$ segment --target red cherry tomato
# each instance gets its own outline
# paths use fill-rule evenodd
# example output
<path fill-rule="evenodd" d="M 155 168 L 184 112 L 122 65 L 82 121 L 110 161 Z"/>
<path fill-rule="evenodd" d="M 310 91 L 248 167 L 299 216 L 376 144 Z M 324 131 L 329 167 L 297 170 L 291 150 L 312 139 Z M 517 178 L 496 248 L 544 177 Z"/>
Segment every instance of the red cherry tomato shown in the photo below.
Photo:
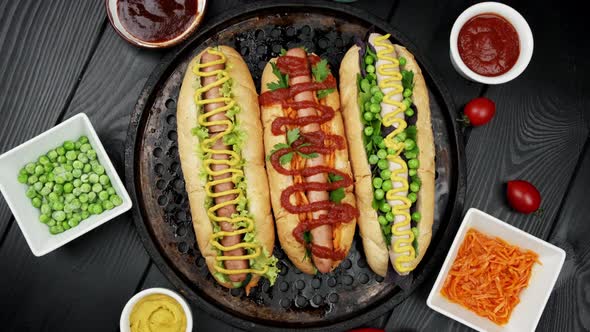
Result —
<path fill-rule="evenodd" d="M 483 125 L 487 123 L 492 119 L 495 114 L 495 103 L 491 100 L 487 98 L 483 97 L 479 97 L 472 100 L 465 106 L 464 110 L 464 114 L 468 123 L 473 126 L 479 126 Z"/>
<path fill-rule="evenodd" d="M 528 182 L 523 180 L 516 180 L 507 182 L 507 198 L 510 204 L 516 211 L 527 214 L 537 211 L 539 209 L 541 202 L 541 195 L 535 186 Z"/>
<path fill-rule="evenodd" d="M 384 332 L 384 330 L 383 329 L 371 328 L 360 328 L 356 329 L 348 331 L 349 332 Z"/>

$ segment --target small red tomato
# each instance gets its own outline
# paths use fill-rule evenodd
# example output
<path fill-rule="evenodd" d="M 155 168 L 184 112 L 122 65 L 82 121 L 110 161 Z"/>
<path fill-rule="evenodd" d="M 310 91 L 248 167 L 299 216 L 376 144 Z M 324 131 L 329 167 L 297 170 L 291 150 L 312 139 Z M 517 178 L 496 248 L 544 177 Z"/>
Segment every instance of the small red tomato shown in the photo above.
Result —
<path fill-rule="evenodd" d="M 541 202 L 541 195 L 535 186 L 528 182 L 523 180 L 515 180 L 507 182 L 507 198 L 510 204 L 516 211 L 527 214 L 537 211 L 539 209 Z"/>
<path fill-rule="evenodd" d="M 464 114 L 466 119 L 467 125 L 478 126 L 483 125 L 487 123 L 492 119 L 495 114 L 495 103 L 491 100 L 487 98 L 483 97 L 479 97 L 472 100 L 465 106 L 464 110 Z"/>

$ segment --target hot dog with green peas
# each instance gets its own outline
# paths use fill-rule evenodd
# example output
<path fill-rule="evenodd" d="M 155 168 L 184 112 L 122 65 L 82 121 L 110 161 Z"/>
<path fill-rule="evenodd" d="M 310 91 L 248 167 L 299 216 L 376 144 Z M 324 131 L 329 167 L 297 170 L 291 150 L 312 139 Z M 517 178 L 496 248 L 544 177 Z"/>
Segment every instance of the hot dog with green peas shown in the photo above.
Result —
<path fill-rule="evenodd" d="M 355 45 L 347 52 L 341 63 L 340 72 L 341 101 L 346 134 L 349 146 L 357 203 L 360 213 L 358 222 L 368 263 L 374 272 L 382 276 L 386 276 L 389 260 L 397 274 L 405 275 L 414 270 L 423 257 L 430 242 L 434 213 L 434 143 L 431 125 L 428 92 L 421 71 L 412 54 L 403 47 L 390 43 L 389 36 L 371 33 L 366 43 Z"/>

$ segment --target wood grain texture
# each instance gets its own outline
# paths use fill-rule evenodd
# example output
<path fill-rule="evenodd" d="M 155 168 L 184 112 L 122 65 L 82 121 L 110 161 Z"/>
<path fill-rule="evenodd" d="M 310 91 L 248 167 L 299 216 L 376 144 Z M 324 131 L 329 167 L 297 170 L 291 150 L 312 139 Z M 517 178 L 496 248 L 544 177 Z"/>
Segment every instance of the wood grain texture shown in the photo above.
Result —
<path fill-rule="evenodd" d="M 0 141 L 0 153 L 5 152 L 55 125 L 68 100 L 71 91 L 83 70 L 84 65 L 91 55 L 92 46 L 98 38 L 105 15 L 101 1 L 43 1 L 29 0 L 27 1 L 0 1 L 0 78 L 0 111 L 2 115 L 0 130 L 2 137 Z M 3 197 L 0 197 L 0 236 L 6 233 L 7 227 L 13 224 L 11 213 Z"/>
<path fill-rule="evenodd" d="M 587 141 L 584 155 L 571 184 L 571 189 L 566 197 L 553 232 L 550 237 L 550 242 L 566 250 L 566 259 L 553 293 L 548 302 L 543 315 L 539 323 L 538 331 L 590 331 L 590 287 L 590 244 L 587 239 L 590 232 L 590 224 L 587 219 L 590 214 L 590 205 L 588 200 L 587 189 L 590 182 L 590 145 Z"/>
<path fill-rule="evenodd" d="M 417 46 L 422 55 L 433 65 L 435 72 L 439 74 L 454 100 L 459 112 L 466 103 L 480 93 L 482 85 L 466 80 L 457 73 L 450 62 L 449 49 L 449 37 L 453 23 L 463 10 L 470 6 L 476 1 L 466 0 L 432 1 L 428 0 L 401 0 L 389 24 L 398 30 Z"/>

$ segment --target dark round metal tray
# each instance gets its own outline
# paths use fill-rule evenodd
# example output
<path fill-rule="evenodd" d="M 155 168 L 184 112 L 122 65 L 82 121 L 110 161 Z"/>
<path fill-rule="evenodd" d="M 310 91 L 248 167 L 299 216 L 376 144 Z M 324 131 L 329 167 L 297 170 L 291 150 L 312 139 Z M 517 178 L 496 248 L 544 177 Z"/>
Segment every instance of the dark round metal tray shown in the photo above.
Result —
<path fill-rule="evenodd" d="M 454 108 L 447 92 L 422 54 L 397 31 L 382 21 L 350 7 L 328 3 L 300 4 L 257 3 L 248 5 L 249 9 L 234 11 L 208 25 L 183 48 L 168 56 L 154 71 L 140 96 L 131 118 L 126 145 L 126 177 L 127 187 L 134 201 L 134 220 L 142 241 L 155 263 L 181 293 L 197 306 L 226 322 L 245 329 L 274 329 L 341 330 L 357 326 L 390 310 L 408 296 L 430 274 L 436 272 L 458 226 L 464 195 L 464 178 L 463 153 L 454 119 Z M 232 46 L 242 54 L 259 88 L 262 69 L 270 58 L 278 55 L 281 49 L 301 45 L 329 60 L 333 72 L 337 74 L 341 58 L 357 37 L 361 38 L 372 28 L 379 32 L 390 33 L 395 41 L 407 47 L 418 59 L 425 75 L 430 92 L 432 117 L 436 148 L 436 209 L 432 243 L 422 263 L 407 279 L 395 278 L 391 268 L 386 279 L 373 274 L 367 265 L 358 234 L 348 256 L 336 270 L 329 274 L 312 276 L 304 274 L 294 268 L 276 241 L 275 254 L 280 260 L 281 273 L 273 288 L 265 279 L 247 297 L 241 289 L 229 290 L 217 285 L 209 273 L 196 244 L 178 153 L 176 125 L 176 103 L 182 79 L 189 60 L 207 46 L 221 44 Z"/>

